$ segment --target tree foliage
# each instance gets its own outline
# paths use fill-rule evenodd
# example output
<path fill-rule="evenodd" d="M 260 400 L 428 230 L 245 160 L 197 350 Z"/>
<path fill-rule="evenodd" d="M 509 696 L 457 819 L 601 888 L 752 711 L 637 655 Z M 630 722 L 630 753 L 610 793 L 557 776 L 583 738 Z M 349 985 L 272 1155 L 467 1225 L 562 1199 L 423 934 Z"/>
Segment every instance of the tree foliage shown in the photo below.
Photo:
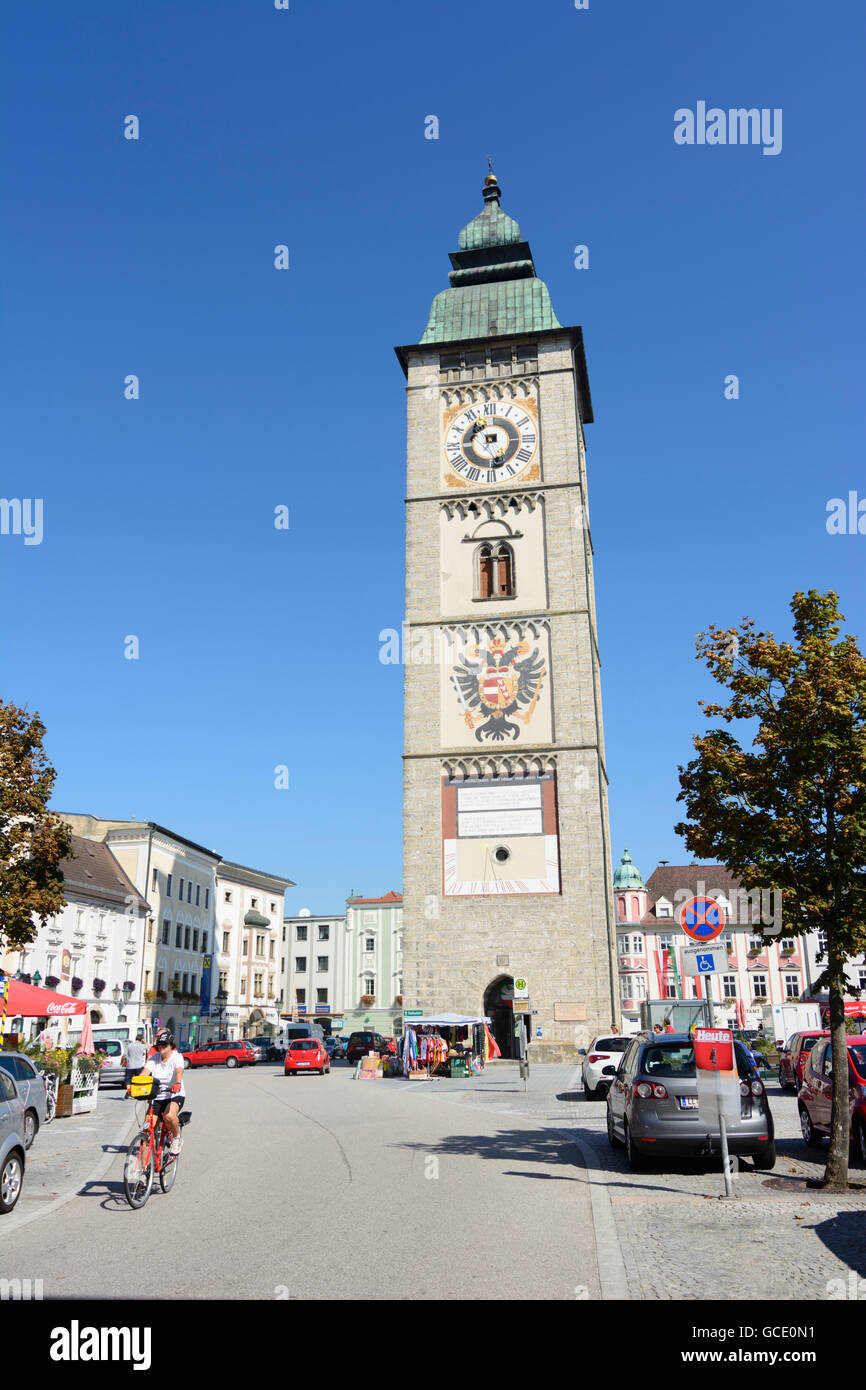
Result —
<path fill-rule="evenodd" d="M 826 966 L 816 985 L 828 988 L 834 1057 L 845 1057 L 845 962 L 866 950 L 866 660 L 853 636 L 838 637 L 842 621 L 836 593 L 812 590 L 792 596 L 793 642 L 778 642 L 745 617 L 738 630 L 712 627 L 697 638 L 697 653 L 728 695 L 726 704 L 701 704 L 705 714 L 727 726 L 746 720 L 753 736 L 750 747 L 743 747 L 728 727 L 714 728 L 693 740 L 697 757 L 680 771 L 680 800 L 685 802 L 688 819 L 674 827 L 695 855 L 724 863 L 748 889 L 773 888 L 781 892 L 784 935 L 820 929 L 827 934 Z M 825 1185 L 838 1188 L 847 1185 L 848 1135 L 848 1069 L 834 1067 L 833 1121 Z"/>
<path fill-rule="evenodd" d="M 46 808 L 57 776 L 45 755 L 42 743 L 45 729 L 37 714 L 30 716 L 26 710 L 0 700 L 0 947 L 22 948 L 35 938 L 38 928 L 65 905 L 60 861 L 71 854 L 71 830 Z"/>

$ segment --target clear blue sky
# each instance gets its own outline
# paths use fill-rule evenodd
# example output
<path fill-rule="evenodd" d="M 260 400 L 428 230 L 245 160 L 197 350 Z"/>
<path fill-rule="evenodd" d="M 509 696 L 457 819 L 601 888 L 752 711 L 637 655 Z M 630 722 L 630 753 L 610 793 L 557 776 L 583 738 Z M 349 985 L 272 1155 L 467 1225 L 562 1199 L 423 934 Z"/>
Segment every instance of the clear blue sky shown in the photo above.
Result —
<path fill-rule="evenodd" d="M 764 629 L 787 631 L 789 596 L 800 587 L 836 588 L 852 629 L 864 641 L 866 536 L 828 536 L 826 500 L 866 486 L 863 452 L 863 6 L 744 0 L 713 6 L 595 0 L 582 12 L 569 1 L 292 0 L 287 13 L 265 0 L 150 0 L 147 5 L 46 0 L 6 16 L 2 92 L 6 202 L 3 230 L 3 496 L 44 498 L 43 544 L 0 536 L 0 692 L 43 715 L 60 808 L 157 820 L 229 857 L 297 880 L 287 906 L 335 912 L 351 888 L 373 896 L 401 886 L 402 671 L 379 663 L 379 631 L 402 621 L 405 424 L 403 377 L 391 347 L 419 339 L 462 225 L 479 211 L 487 154 L 493 155 L 506 211 L 520 222 L 561 323 L 583 324 L 596 422 L 589 430 L 589 475 L 615 858 L 626 844 L 642 869 L 687 856 L 674 834 L 678 764 L 688 759 L 711 683 L 693 656 L 698 631 L 751 614 Z M 675 145 L 673 112 L 697 104 L 783 108 L 783 150 Z M 141 400 L 122 399 L 126 374 L 140 375 Z M 275 244 L 290 246 L 291 270 L 273 269 Z M 274 765 L 290 767 L 290 790 L 273 789 Z M 723 399 L 726 374 L 740 376 L 740 400 Z M 272 528 L 276 505 L 290 507 L 289 532 Z M 122 138 L 127 114 L 140 117 L 141 139 Z M 589 270 L 573 268 L 574 245 L 590 247 Z M 140 638 L 140 660 L 124 660 L 124 637 Z M 429 114 L 439 116 L 439 140 L 423 138 Z"/>

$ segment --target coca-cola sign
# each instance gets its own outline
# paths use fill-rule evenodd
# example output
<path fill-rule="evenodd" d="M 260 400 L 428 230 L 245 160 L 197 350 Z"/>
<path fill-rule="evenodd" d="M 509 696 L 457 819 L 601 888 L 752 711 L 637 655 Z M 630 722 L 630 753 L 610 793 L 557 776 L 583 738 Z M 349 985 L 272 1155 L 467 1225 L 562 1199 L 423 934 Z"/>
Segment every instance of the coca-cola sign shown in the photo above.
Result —
<path fill-rule="evenodd" d="M 46 1007 L 46 1016 L 59 1015 L 70 1015 L 75 1013 L 79 1010 L 79 1006 L 73 1000 L 68 1003 L 59 1003 L 61 1004 L 49 1003 Z"/>

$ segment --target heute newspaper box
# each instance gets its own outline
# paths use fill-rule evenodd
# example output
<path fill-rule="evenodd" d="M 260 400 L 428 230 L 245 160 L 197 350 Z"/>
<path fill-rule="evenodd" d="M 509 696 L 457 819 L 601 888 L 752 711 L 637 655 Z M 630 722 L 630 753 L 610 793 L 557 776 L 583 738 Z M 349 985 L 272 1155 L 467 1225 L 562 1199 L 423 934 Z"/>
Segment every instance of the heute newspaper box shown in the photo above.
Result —
<path fill-rule="evenodd" d="M 727 1138 L 727 1122 L 738 1120 L 740 1113 L 739 1077 L 736 1069 L 733 1036 L 731 1030 L 723 1028 L 694 1028 L 694 1043 L 699 1113 L 703 1122 L 719 1133 L 722 1156 L 726 1196 L 732 1196 Z"/>
<path fill-rule="evenodd" d="M 722 1028 L 696 1028 L 694 1040 L 696 1066 L 698 1070 L 731 1072 L 734 1068 L 733 1034 L 730 1030 Z"/>

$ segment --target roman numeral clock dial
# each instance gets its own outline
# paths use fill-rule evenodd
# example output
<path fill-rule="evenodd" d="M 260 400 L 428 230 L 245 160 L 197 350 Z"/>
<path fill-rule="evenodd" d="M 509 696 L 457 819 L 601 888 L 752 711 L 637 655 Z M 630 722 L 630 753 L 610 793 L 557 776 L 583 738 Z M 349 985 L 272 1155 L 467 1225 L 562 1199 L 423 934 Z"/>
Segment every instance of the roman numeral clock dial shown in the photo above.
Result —
<path fill-rule="evenodd" d="M 510 483 L 524 476 L 532 467 L 537 457 L 538 439 L 537 415 L 531 403 L 511 403 L 498 401 L 464 408 L 445 422 L 444 449 L 447 464 L 446 481 L 452 485 L 481 485 Z"/>

